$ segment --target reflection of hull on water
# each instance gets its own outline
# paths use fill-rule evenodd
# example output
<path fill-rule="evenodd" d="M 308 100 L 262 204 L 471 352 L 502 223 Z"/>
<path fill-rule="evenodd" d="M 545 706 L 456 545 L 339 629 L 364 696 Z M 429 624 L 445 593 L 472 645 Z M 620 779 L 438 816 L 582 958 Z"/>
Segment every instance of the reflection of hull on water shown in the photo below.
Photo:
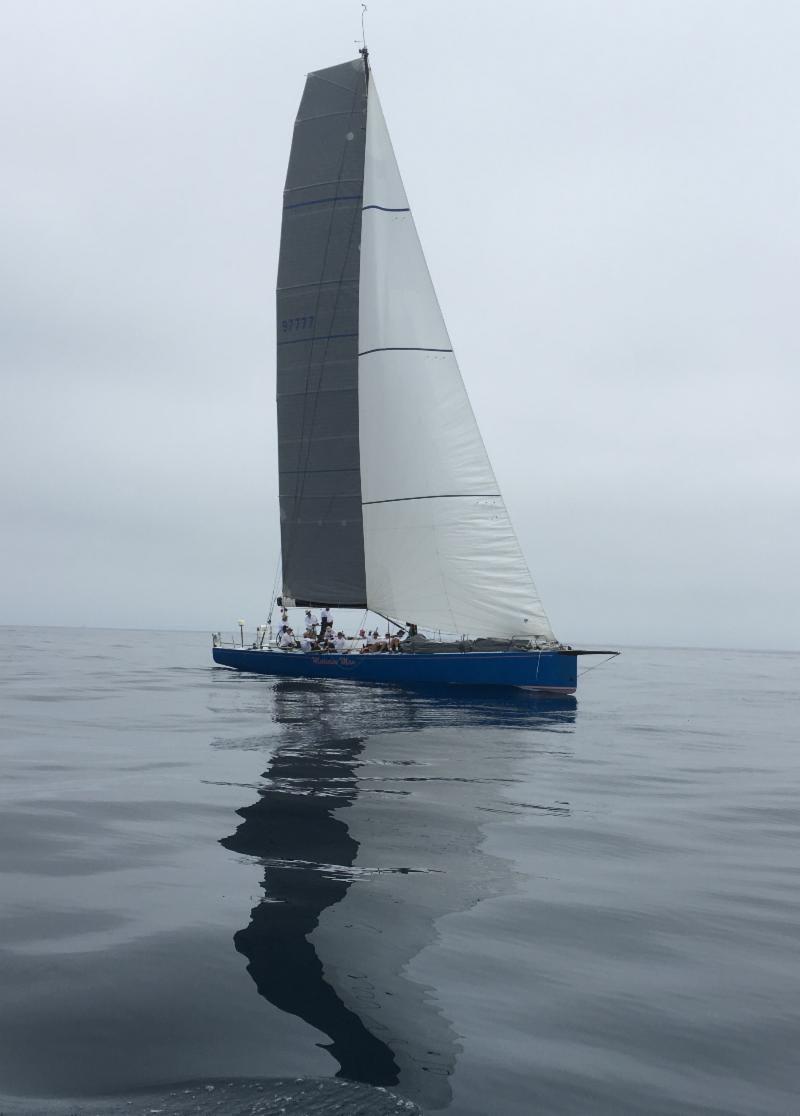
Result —
<path fill-rule="evenodd" d="M 260 859 L 265 869 L 265 899 L 253 909 L 249 926 L 234 937 L 260 993 L 279 1008 L 297 1015 L 330 1037 L 328 1048 L 339 1063 L 341 1076 L 372 1084 L 394 1086 L 429 1109 L 446 1107 L 459 1046 L 456 1034 L 424 978 L 413 979 L 408 968 L 436 935 L 436 923 L 443 915 L 464 910 L 508 884 L 505 864 L 480 852 L 485 803 L 513 780 L 512 755 L 487 746 L 485 732 L 469 732 L 476 727 L 565 728 L 574 719 L 574 698 L 539 699 L 520 694 L 498 699 L 496 690 L 457 701 L 452 690 L 418 696 L 403 692 L 281 681 L 274 690 L 274 718 L 285 727 L 286 738 L 273 755 L 257 802 L 238 811 L 244 820 L 234 835 L 221 842 L 228 848 Z"/>
<path fill-rule="evenodd" d="M 214 647 L 213 658 L 217 664 L 248 672 L 286 677 L 341 678 L 367 682 L 414 685 L 518 686 L 549 692 L 573 694 L 577 684 L 577 654 L 560 651 L 519 651 L 418 654 L 320 654 L 262 649 Z"/>

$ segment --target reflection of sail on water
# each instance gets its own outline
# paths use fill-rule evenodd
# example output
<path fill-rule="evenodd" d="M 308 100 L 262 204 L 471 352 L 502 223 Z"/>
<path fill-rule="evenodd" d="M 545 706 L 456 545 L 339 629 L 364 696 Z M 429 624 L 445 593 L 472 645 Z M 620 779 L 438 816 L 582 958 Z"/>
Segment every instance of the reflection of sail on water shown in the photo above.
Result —
<path fill-rule="evenodd" d="M 553 697 L 545 704 L 520 695 L 473 700 L 439 692 L 426 696 L 283 681 L 274 689 L 274 717 L 283 728 L 284 740 L 273 755 L 258 802 L 239 811 L 244 823 L 222 844 L 263 861 L 265 898 L 252 910 L 250 924 L 234 938 L 261 995 L 281 1009 L 299 1016 L 331 1038 L 327 1048 L 339 1063 L 341 1076 L 376 1084 L 393 1085 L 431 1110 L 446 1108 L 459 1048 L 457 1035 L 431 988 L 412 977 L 414 958 L 437 938 L 437 921 L 511 885 L 506 864 L 481 852 L 481 823 L 513 777 L 517 734 L 512 748 L 487 746 L 486 728 L 560 728 L 574 718 L 574 699 Z"/>
<path fill-rule="evenodd" d="M 278 1007 L 300 1017 L 331 1037 L 330 1051 L 340 1064 L 342 1076 L 378 1085 L 397 1084 L 398 1071 L 390 1049 L 366 1029 L 357 1016 L 347 1009 L 323 975 L 322 965 L 309 939 L 323 910 L 343 899 L 351 883 L 340 870 L 353 864 L 358 848 L 344 822 L 333 816 L 333 811 L 350 804 L 357 790 L 353 769 L 362 745 L 358 739 L 340 739 L 326 743 L 318 741 L 301 751 L 290 746 L 280 748 L 270 763 L 269 782 L 256 803 L 239 811 L 245 821 L 234 835 L 222 842 L 227 848 L 265 860 L 267 899 L 253 909 L 249 926 L 235 935 L 236 948 L 248 958 L 248 969 L 262 995 Z M 321 867 L 324 860 L 332 865 L 330 872 Z"/>

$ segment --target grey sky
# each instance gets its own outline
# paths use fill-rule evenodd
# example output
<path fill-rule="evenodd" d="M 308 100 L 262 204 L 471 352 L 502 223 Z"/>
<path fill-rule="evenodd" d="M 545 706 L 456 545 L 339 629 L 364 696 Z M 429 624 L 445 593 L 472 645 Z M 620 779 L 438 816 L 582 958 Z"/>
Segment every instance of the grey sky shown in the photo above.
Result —
<path fill-rule="evenodd" d="M 370 0 L 367 26 L 374 70 L 404 180 L 461 368 L 506 500 L 557 634 L 567 640 L 793 648 L 800 646 L 800 456 L 797 449 L 800 349 L 799 6 L 793 2 L 715 0 L 458 3 Z M 282 189 L 292 125 L 306 72 L 354 56 L 361 26 L 358 0 L 295 0 L 290 4 L 193 0 L 5 0 L 0 51 L 0 336 L 3 553 L 0 622 L 215 628 L 243 615 L 252 625 L 264 616 L 278 550 L 274 403 L 274 290 Z"/>

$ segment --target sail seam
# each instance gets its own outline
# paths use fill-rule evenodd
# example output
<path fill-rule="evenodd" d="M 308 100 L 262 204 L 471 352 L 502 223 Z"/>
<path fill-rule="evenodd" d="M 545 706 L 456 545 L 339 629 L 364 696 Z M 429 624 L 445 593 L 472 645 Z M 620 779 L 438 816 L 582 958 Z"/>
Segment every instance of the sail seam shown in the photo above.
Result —
<path fill-rule="evenodd" d="M 353 114 L 352 110 L 339 110 L 339 111 L 328 113 L 324 113 L 313 116 L 297 117 L 295 119 L 295 125 L 303 124 L 309 122 L 341 116 L 352 116 Z"/>
<path fill-rule="evenodd" d="M 354 386 L 338 385 L 340 386 L 321 386 L 319 390 L 321 394 L 353 393 L 358 389 Z M 305 391 L 304 387 L 294 390 L 282 389 L 279 385 L 276 395 L 276 400 L 291 399 L 304 395 Z M 349 364 L 349 357 L 338 361 L 332 361 L 328 362 L 328 366 L 334 368 L 338 365 L 342 365 Z M 313 367 L 317 368 L 320 366 L 316 365 Z M 350 435 L 339 435 L 343 437 Z"/>
<path fill-rule="evenodd" d="M 362 507 L 380 504 L 399 502 L 405 502 L 421 500 L 461 498 L 501 498 L 501 493 L 466 493 L 464 494 L 443 494 L 411 497 L 395 498 L 362 502 Z"/>
<path fill-rule="evenodd" d="M 288 469 L 284 468 L 282 471 L 283 475 L 296 474 L 302 472 L 309 474 L 348 473 L 354 473 L 358 470 L 352 466 L 347 466 L 345 467 L 329 467 L 317 469 L 312 468 L 303 470 L 299 469 Z M 294 443 L 281 443 L 281 448 L 291 447 Z M 319 499 L 324 497 L 318 495 L 313 498 Z M 324 498 L 329 499 L 329 495 L 325 495 Z"/>
<path fill-rule="evenodd" d="M 289 210 L 297 208 L 323 204 L 330 202 L 335 202 L 353 200 L 361 200 L 363 195 L 342 195 L 340 196 L 332 196 L 324 198 L 285 205 L 283 210 Z"/>
<path fill-rule="evenodd" d="M 300 191 L 304 191 L 325 186 L 336 186 L 342 183 L 350 182 L 360 184 L 362 184 L 362 180 L 358 178 L 343 178 L 340 180 L 323 180 L 311 183 L 305 183 L 295 186 L 285 188 L 283 192 L 285 198 L 287 194 Z"/>
<path fill-rule="evenodd" d="M 410 347 L 395 346 L 393 347 L 381 347 L 359 352 L 358 356 L 360 357 L 380 352 L 393 351 L 438 352 L 443 353 L 453 353 L 453 348 Z"/>
<path fill-rule="evenodd" d="M 352 285 L 357 285 L 358 279 L 344 280 L 340 280 L 336 279 L 324 281 L 318 283 L 312 282 L 280 286 L 275 288 L 277 293 L 281 293 L 285 291 L 308 289 L 330 286 L 346 286 L 348 283 Z"/>
<path fill-rule="evenodd" d="M 410 212 L 410 207 L 387 207 L 375 204 L 370 204 L 362 207 L 363 211 L 374 209 L 386 212 Z"/>
<path fill-rule="evenodd" d="M 358 87 L 348 87 L 327 77 L 322 76 L 322 71 L 315 71 L 307 73 L 307 80 L 314 79 L 325 82 L 333 87 L 338 88 L 348 93 L 355 93 L 359 92 Z"/>
<path fill-rule="evenodd" d="M 288 345 L 306 342 L 312 343 L 318 341 L 323 341 L 333 339 L 337 339 L 357 337 L 357 332 L 334 334 L 308 338 L 300 338 L 277 342 L 278 346 Z"/>

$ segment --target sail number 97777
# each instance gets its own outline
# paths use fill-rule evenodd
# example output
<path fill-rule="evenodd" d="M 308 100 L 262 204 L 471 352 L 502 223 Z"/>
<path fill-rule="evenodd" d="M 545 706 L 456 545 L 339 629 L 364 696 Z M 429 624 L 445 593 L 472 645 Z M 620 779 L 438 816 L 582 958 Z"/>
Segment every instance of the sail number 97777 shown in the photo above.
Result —
<path fill-rule="evenodd" d="M 283 333 L 289 333 L 312 328 L 314 320 L 314 315 L 307 315 L 298 317 L 283 319 L 281 322 L 281 329 Z"/>

